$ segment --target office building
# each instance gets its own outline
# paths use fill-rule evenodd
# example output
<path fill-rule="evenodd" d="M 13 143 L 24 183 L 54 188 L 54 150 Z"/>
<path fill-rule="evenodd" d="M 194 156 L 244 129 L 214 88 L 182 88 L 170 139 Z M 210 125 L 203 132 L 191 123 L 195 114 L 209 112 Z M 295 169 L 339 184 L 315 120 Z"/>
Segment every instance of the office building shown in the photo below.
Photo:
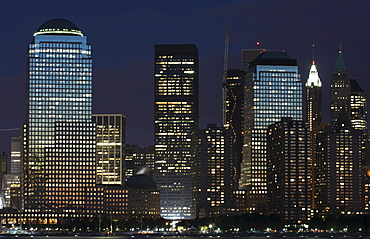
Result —
<path fill-rule="evenodd" d="M 123 185 L 125 178 L 124 150 L 125 144 L 125 125 L 126 117 L 121 114 L 93 114 L 92 119 L 96 126 L 96 176 L 97 184 L 108 185 Z"/>
<path fill-rule="evenodd" d="M 126 183 L 129 193 L 130 215 L 131 218 L 136 218 L 142 220 L 143 218 L 152 219 L 158 219 L 160 216 L 160 193 L 155 182 L 151 177 L 147 175 L 142 173 L 138 173 L 129 178 Z"/>
<path fill-rule="evenodd" d="M 342 214 L 352 214 L 361 212 L 362 208 L 362 179 L 363 175 L 362 166 L 362 150 L 361 148 L 362 132 L 351 127 L 347 112 L 342 111 L 337 120 L 337 126 L 330 126 L 326 127 L 317 134 L 317 154 L 316 158 L 314 175 L 315 183 L 315 198 L 316 208 L 315 213 L 322 217 L 335 213 Z"/>
<path fill-rule="evenodd" d="M 292 59 L 286 52 L 263 52 L 254 60 L 249 63 L 250 68 L 246 77 L 246 82 L 244 114 L 244 136 L 243 159 L 239 184 L 240 188 L 247 191 L 247 210 L 251 212 L 257 211 L 262 212 L 266 210 L 267 174 L 267 147 L 266 136 L 269 125 L 280 121 L 282 117 L 290 117 L 294 120 L 302 120 L 302 82 L 301 82 L 296 59 Z"/>
<path fill-rule="evenodd" d="M 310 132 L 308 123 L 301 120 L 292 120 L 292 118 L 283 118 L 280 122 L 270 125 L 268 129 L 267 142 L 267 172 L 268 177 L 267 184 L 267 212 L 274 214 L 279 214 L 284 220 L 291 221 L 307 221 L 311 212 L 311 175 L 310 144 Z"/>
<path fill-rule="evenodd" d="M 331 77 L 330 94 L 330 116 L 332 125 L 337 125 L 338 118 L 341 111 L 345 111 L 348 115 L 348 118 L 351 118 L 350 113 L 350 98 L 351 86 L 349 72 L 345 64 L 344 59 L 342 53 L 342 47 L 340 47 L 337 58 L 336 63 L 332 71 Z"/>
<path fill-rule="evenodd" d="M 104 212 L 106 216 L 107 217 L 112 219 L 112 221 L 116 222 L 123 219 L 129 219 L 131 211 L 130 207 L 129 198 L 129 191 L 127 187 L 124 187 L 120 185 L 114 184 L 111 184 L 103 186 L 104 190 Z"/>
<path fill-rule="evenodd" d="M 5 203 L 7 207 L 12 207 L 20 211 L 21 207 L 20 182 L 20 178 L 21 156 L 21 146 L 20 137 L 11 137 L 11 151 L 10 170 L 8 174 L 4 174 L 3 181 L 4 183 L 3 188 Z"/>
<path fill-rule="evenodd" d="M 367 114 L 367 97 L 366 93 L 360 86 L 357 81 L 358 80 L 351 79 L 350 82 L 351 89 L 350 94 L 350 99 L 351 119 L 350 117 L 351 122 L 351 126 L 355 129 L 361 130 L 363 132 L 363 136 L 364 146 L 368 138 L 368 132 L 367 134 L 368 129 Z"/>
<path fill-rule="evenodd" d="M 131 177 L 139 172 L 144 172 L 150 176 L 153 177 L 155 158 L 154 160 L 155 150 L 154 146 L 150 146 L 142 148 L 140 146 L 127 144 L 125 150 L 126 179 L 130 178 Z"/>
<path fill-rule="evenodd" d="M 15 174 L 20 174 L 21 162 L 21 141 L 20 137 L 12 137 L 11 140 L 11 155 L 10 168 L 10 172 L 8 173 Z"/>
<path fill-rule="evenodd" d="M 227 71 L 227 76 L 224 88 L 225 92 L 225 98 L 223 103 L 225 112 L 224 111 L 225 118 L 224 127 L 232 132 L 233 144 L 233 166 L 235 169 L 235 181 L 239 182 L 240 172 L 240 167 L 242 160 L 242 154 L 244 126 L 244 101 L 245 79 L 246 72 L 242 70 L 238 69 L 235 69 Z"/>
<path fill-rule="evenodd" d="M 213 124 L 208 124 L 206 129 L 198 130 L 198 144 L 197 146 L 198 152 L 192 167 L 192 218 L 213 217 L 223 215 L 232 215 L 241 212 L 233 199 L 233 192 L 237 190 L 236 172 L 233 157 L 233 136 L 231 131 Z"/>
<path fill-rule="evenodd" d="M 244 71 L 248 71 L 249 67 L 249 63 L 258 57 L 261 53 L 266 51 L 266 49 L 262 49 L 259 48 L 255 49 L 242 49 L 241 57 L 242 63 L 242 70 Z M 258 45 L 259 47 L 259 44 Z"/>
<path fill-rule="evenodd" d="M 53 19 L 44 23 L 34 34 L 33 41 L 29 44 L 28 57 L 27 118 L 23 130 L 22 168 L 21 172 L 22 192 L 24 203 L 25 216 L 40 216 L 46 213 L 54 217 L 88 217 L 98 212 L 103 193 L 102 191 L 96 191 L 95 143 L 95 125 L 92 121 L 92 69 L 91 46 L 87 43 L 87 39 L 75 24 L 67 20 L 61 19 Z"/>
<path fill-rule="evenodd" d="M 191 178 L 190 174 L 192 157 L 192 146 L 198 126 L 198 74 L 199 70 L 198 53 L 196 46 L 191 44 L 187 45 L 180 44 L 178 45 L 155 45 L 155 152 L 155 180 L 160 191 L 161 201 L 161 216 L 167 219 L 190 219 L 191 185 Z"/>

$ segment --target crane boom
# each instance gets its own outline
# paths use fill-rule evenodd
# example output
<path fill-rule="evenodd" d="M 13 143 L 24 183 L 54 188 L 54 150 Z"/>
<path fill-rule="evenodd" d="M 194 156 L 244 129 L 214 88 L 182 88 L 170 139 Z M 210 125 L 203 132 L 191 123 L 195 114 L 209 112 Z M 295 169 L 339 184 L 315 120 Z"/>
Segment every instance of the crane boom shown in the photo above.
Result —
<path fill-rule="evenodd" d="M 225 127 L 226 121 L 226 106 L 227 88 L 226 82 L 227 80 L 228 60 L 229 42 L 229 28 L 228 26 L 226 27 L 225 42 L 224 57 L 223 76 L 222 90 L 223 106 L 223 124 Z"/>
<path fill-rule="evenodd" d="M 0 133 L 2 131 L 13 131 L 20 130 L 20 128 L 8 128 L 6 129 L 0 129 Z"/>

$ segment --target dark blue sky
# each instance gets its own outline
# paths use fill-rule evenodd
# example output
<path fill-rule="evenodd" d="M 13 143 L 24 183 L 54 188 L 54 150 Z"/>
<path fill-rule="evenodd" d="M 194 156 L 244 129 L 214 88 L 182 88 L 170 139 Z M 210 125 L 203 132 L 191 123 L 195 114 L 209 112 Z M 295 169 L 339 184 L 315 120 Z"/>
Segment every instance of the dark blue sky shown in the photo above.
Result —
<path fill-rule="evenodd" d="M 76 1 L 54 1 L 48 0 L 24 1 L 2 1 L 0 9 L 0 113 L 0 129 L 9 128 L 18 128 L 25 120 L 26 102 L 25 98 L 26 80 L 27 45 L 32 39 L 32 35 L 43 22 L 55 18 L 65 18 L 76 24 L 88 38 L 93 50 L 94 96 L 94 113 L 121 113 L 127 116 L 127 143 L 145 146 L 153 144 L 153 87 L 153 74 L 154 44 L 193 43 L 197 45 L 200 55 L 200 126 L 205 127 L 207 123 L 221 123 L 221 84 L 223 64 L 224 41 L 226 24 L 230 29 L 230 45 L 229 68 L 240 67 L 240 53 L 242 48 L 255 48 L 255 41 L 260 41 L 262 47 L 271 50 L 284 50 L 292 57 L 298 59 L 302 80 L 306 81 L 312 57 L 312 42 L 316 45 L 315 56 L 319 73 L 324 85 L 325 95 L 329 93 L 330 73 L 335 63 L 339 42 L 343 44 L 343 55 L 352 77 L 358 80 L 363 89 L 369 92 L 368 71 L 370 64 L 369 50 L 370 36 L 370 1 L 362 0 L 357 1 L 337 0 L 333 1 L 313 0 L 235 0 L 215 0 L 159 1 L 144 0 L 130 1 L 121 0 L 111 1 L 82 0 Z M 9 151 L 10 137 L 18 135 L 18 131 L 0 132 L 0 151 Z M 324 105 L 326 120 L 328 113 L 328 101 Z"/>

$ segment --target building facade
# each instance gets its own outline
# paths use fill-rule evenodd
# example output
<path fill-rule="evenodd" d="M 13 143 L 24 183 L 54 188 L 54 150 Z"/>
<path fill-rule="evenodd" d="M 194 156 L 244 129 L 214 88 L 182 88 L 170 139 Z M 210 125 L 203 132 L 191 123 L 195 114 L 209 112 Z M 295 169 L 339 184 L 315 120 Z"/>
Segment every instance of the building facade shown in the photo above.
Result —
<path fill-rule="evenodd" d="M 126 153 L 125 153 L 126 175 L 126 179 L 130 178 L 131 177 L 139 172 L 144 172 L 152 177 L 153 177 L 154 167 L 155 158 L 154 157 L 155 153 L 155 149 L 154 146 L 150 146 L 142 148 L 140 146 L 136 145 L 131 145 L 127 144 L 125 149 Z"/>
<path fill-rule="evenodd" d="M 351 127 L 347 113 L 343 111 L 339 116 L 337 122 L 338 126 L 330 126 L 326 127 L 317 134 L 317 154 L 316 158 L 314 175 L 315 181 L 315 200 L 316 208 L 315 213 L 320 216 L 324 217 L 331 213 L 354 214 L 362 211 L 362 192 L 363 194 L 362 181 L 363 174 L 362 167 L 362 150 L 361 146 L 362 138 L 362 132 Z"/>
<path fill-rule="evenodd" d="M 191 178 L 190 174 L 192 157 L 192 146 L 198 127 L 198 74 L 199 70 L 198 51 L 195 45 L 155 45 L 155 156 L 155 180 L 160 191 L 161 201 L 161 216 L 167 219 L 190 219 L 191 188 Z"/>
<path fill-rule="evenodd" d="M 368 141 L 368 131 L 367 110 L 367 97 L 366 93 L 360 86 L 357 81 L 358 80 L 351 79 L 350 82 L 351 86 L 350 99 L 351 119 L 350 117 L 351 122 L 351 126 L 355 129 L 361 130 L 363 133 L 363 141 L 364 141 L 363 145 L 365 146 L 365 142 Z"/>
<path fill-rule="evenodd" d="M 249 68 L 249 63 L 258 57 L 261 53 L 266 51 L 266 49 L 262 49 L 256 48 L 258 49 L 242 49 L 241 56 L 242 66 L 242 70 L 247 72 Z"/>
<path fill-rule="evenodd" d="M 114 185 L 123 185 L 125 180 L 124 148 L 125 146 L 125 132 L 126 128 L 125 124 L 126 120 L 125 116 L 121 114 L 93 114 L 92 119 L 96 126 L 96 176 L 97 184 L 101 184 L 105 185 L 109 184 Z"/>
<path fill-rule="evenodd" d="M 330 96 L 330 116 L 332 125 L 337 125 L 337 121 L 340 113 L 343 111 L 347 113 L 350 119 L 350 96 L 351 88 L 349 72 L 345 64 L 344 59 L 342 53 L 342 47 L 340 47 L 337 59 L 331 75 Z"/>
<path fill-rule="evenodd" d="M 244 114 L 244 136 L 243 159 L 239 184 L 240 188 L 247 190 L 247 210 L 251 212 L 257 211 L 261 212 L 266 210 L 267 177 L 267 149 L 266 134 L 269 125 L 280 121 L 282 117 L 292 117 L 293 120 L 302 120 L 302 84 L 298 70 L 297 61 L 284 52 L 263 52 L 256 59 L 249 63 L 250 68 L 246 77 L 246 82 Z"/>
<path fill-rule="evenodd" d="M 53 19 L 46 22 L 35 32 L 33 40 L 29 45 L 28 54 L 27 118 L 22 133 L 22 160 L 21 169 L 22 191 L 25 215 L 33 215 L 45 213 L 55 213 L 54 216 L 89 216 L 93 214 L 98 204 L 100 193 L 95 192 L 96 173 L 95 162 L 95 126 L 92 122 L 92 68 L 91 47 L 86 38 L 76 25 L 66 19 Z"/>
<path fill-rule="evenodd" d="M 238 207 L 234 202 L 233 197 L 233 192 L 237 190 L 236 172 L 233 157 L 233 136 L 231 131 L 213 124 L 208 124 L 206 129 L 199 130 L 198 135 L 198 144 L 197 146 L 198 152 L 192 167 L 192 218 L 213 217 L 223 215 L 230 215 L 235 214 L 240 211 Z"/>
<path fill-rule="evenodd" d="M 232 132 L 233 144 L 233 162 L 232 164 L 236 173 L 235 174 L 235 181 L 238 182 L 240 177 L 240 167 L 242 160 L 242 153 L 244 141 L 243 135 L 244 131 L 244 101 L 245 79 L 246 72 L 238 69 L 234 69 L 227 71 L 227 76 L 224 88 L 225 92 L 225 98 L 223 103 L 225 112 L 224 113 L 225 117 L 224 127 Z"/>
<path fill-rule="evenodd" d="M 269 213 L 275 213 L 281 215 L 284 220 L 291 221 L 308 221 L 311 211 L 311 181 L 312 176 L 310 154 L 310 132 L 308 123 L 301 120 L 292 120 L 292 118 L 283 118 L 280 122 L 270 125 L 268 129 L 267 142 L 267 170 L 268 174 L 267 187 L 267 208 Z"/>

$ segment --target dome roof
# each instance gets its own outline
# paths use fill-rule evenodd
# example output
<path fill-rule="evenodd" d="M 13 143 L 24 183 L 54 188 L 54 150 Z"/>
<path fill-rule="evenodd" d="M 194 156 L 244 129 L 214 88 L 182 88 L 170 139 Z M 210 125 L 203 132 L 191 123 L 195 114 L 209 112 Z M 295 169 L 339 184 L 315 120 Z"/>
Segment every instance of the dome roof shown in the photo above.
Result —
<path fill-rule="evenodd" d="M 79 29 L 75 24 L 65 19 L 52 19 L 42 24 L 39 28 L 35 33 L 34 36 L 43 34 L 52 35 L 74 35 L 83 36 L 82 32 Z"/>
<path fill-rule="evenodd" d="M 155 182 L 152 178 L 147 175 L 142 174 L 138 174 L 133 176 L 126 181 L 125 186 L 126 186 L 133 189 L 157 189 L 157 186 Z"/>

